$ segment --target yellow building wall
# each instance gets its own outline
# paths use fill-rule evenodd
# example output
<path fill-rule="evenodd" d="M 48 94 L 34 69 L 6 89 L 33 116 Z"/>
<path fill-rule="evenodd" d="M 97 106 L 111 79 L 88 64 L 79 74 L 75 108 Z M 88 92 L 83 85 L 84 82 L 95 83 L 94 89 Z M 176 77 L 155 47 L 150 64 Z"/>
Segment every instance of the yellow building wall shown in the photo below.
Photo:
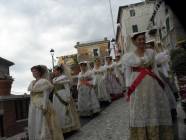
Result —
<path fill-rule="evenodd" d="M 100 53 L 100 57 L 106 57 L 104 56 L 108 55 L 108 47 L 109 43 L 107 42 L 103 42 L 105 43 L 93 44 L 94 45 L 81 46 L 77 48 L 78 54 L 78 60 L 81 61 L 92 61 L 94 59 L 93 54 L 93 49 L 99 48 Z"/>

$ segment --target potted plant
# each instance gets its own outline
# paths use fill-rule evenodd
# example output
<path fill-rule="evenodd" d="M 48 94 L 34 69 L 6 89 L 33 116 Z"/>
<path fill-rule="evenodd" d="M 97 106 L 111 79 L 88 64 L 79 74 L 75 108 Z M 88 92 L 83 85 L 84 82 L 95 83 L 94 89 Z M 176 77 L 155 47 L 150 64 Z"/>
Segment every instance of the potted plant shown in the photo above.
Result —
<path fill-rule="evenodd" d="M 5 96 L 10 95 L 11 91 L 12 84 L 14 80 L 12 77 L 12 76 L 5 74 L 1 72 L 0 73 L 0 96 Z"/>

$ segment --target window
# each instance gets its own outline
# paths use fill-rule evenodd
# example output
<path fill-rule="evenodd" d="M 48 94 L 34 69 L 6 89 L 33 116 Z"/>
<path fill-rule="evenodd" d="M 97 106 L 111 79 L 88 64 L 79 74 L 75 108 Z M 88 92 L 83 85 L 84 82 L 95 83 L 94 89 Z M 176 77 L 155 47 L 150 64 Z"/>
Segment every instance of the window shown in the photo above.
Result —
<path fill-rule="evenodd" d="M 166 20 L 166 27 L 168 33 L 170 30 L 170 23 L 169 16 Z"/>
<path fill-rule="evenodd" d="M 159 29 L 159 34 L 161 40 L 162 38 L 162 34 L 161 29 Z"/>
<path fill-rule="evenodd" d="M 135 16 L 135 10 L 133 9 L 130 10 L 130 15 L 131 17 Z"/>
<path fill-rule="evenodd" d="M 167 6 L 165 9 L 165 14 L 167 15 L 169 11 Z"/>
<path fill-rule="evenodd" d="M 99 56 L 99 49 L 98 48 L 94 48 L 93 51 L 93 55 L 94 57 Z"/>
<path fill-rule="evenodd" d="M 133 34 L 134 32 L 138 32 L 138 26 L 136 25 L 132 25 Z"/>
<path fill-rule="evenodd" d="M 153 27 L 155 24 L 155 19 L 153 17 L 152 21 Z"/>

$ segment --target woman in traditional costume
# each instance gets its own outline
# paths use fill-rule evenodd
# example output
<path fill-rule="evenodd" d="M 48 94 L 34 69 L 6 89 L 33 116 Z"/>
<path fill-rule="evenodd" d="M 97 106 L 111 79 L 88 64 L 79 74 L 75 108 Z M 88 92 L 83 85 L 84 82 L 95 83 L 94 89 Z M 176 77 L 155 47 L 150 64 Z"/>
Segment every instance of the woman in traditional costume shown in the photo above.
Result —
<path fill-rule="evenodd" d="M 174 96 L 174 91 L 176 90 L 170 89 L 175 85 L 171 84 L 171 83 L 169 79 L 169 73 L 168 75 L 169 67 L 169 63 L 168 65 L 169 57 L 166 53 L 162 52 L 157 54 L 156 55 L 156 62 L 158 69 L 159 74 L 162 79 L 164 82 L 166 89 L 167 96 L 169 100 L 170 108 L 171 108 L 172 118 L 175 118 L 177 113 L 175 112 L 177 112 L 176 109 L 177 104 L 176 102 L 176 98 Z"/>
<path fill-rule="evenodd" d="M 175 135 L 175 139 L 178 139 L 178 135 L 177 118 L 177 108 L 176 110 L 177 106 L 176 99 L 174 96 L 174 93 L 177 92 L 175 84 L 170 81 L 168 71 L 170 70 L 169 67 L 169 63 L 168 65 L 169 59 L 169 54 L 168 56 L 167 51 L 163 51 L 165 52 L 161 52 L 157 54 L 156 55 L 155 57 L 157 66 L 158 68 L 157 67 L 160 76 L 163 81 L 165 86 L 165 90 L 167 97 L 169 101 L 170 109 L 173 123 Z"/>
<path fill-rule="evenodd" d="M 115 63 L 116 67 L 115 72 L 116 70 L 116 76 L 119 80 L 119 82 L 122 88 L 123 92 L 126 90 L 125 82 L 124 73 L 124 69 L 123 69 L 120 57 L 120 55 L 118 55 L 117 54 Z"/>
<path fill-rule="evenodd" d="M 112 100 L 114 100 L 122 96 L 123 94 L 122 88 L 119 82 L 119 80 L 116 75 L 116 67 L 115 63 L 112 62 L 112 57 L 110 56 L 106 56 L 106 61 L 104 67 L 106 71 L 105 72 L 105 82 L 107 91 L 110 95 Z"/>
<path fill-rule="evenodd" d="M 78 83 L 77 87 L 78 93 L 78 110 L 80 114 L 80 116 L 91 116 L 96 113 L 100 112 L 100 107 L 99 102 L 96 96 L 94 88 L 95 84 L 95 80 L 93 76 L 93 73 L 88 69 L 87 62 L 85 61 L 83 62 L 81 62 L 80 65 L 81 71 L 78 76 Z"/>
<path fill-rule="evenodd" d="M 169 65 L 170 61 L 170 57 L 168 51 L 166 50 L 162 51 L 164 52 L 160 52 L 156 54 L 156 58 L 158 70 L 160 75 L 164 81 L 168 84 L 169 88 L 171 89 L 176 100 L 179 98 L 178 94 L 178 90 L 175 83 L 173 79 L 171 79 L 169 75 L 170 69 Z"/>
<path fill-rule="evenodd" d="M 47 69 L 45 66 L 37 65 L 38 66 L 33 66 L 31 69 L 32 74 L 35 79 L 30 84 L 28 88 L 28 91 L 30 91 L 30 97 L 31 97 L 29 109 L 28 122 L 28 126 L 29 140 L 63 140 L 63 135 L 60 127 L 59 124 L 57 116 L 49 99 L 49 95 L 53 88 L 53 85 L 46 79 L 48 75 L 47 73 L 48 73 Z"/>
<path fill-rule="evenodd" d="M 53 105 L 57 115 L 60 120 L 60 125 L 62 129 L 63 133 L 65 133 L 76 130 L 80 129 L 80 123 L 79 116 L 77 112 L 75 103 L 71 95 L 70 88 L 70 73 L 66 66 L 65 65 L 61 65 L 59 66 L 55 66 L 54 69 L 53 73 L 54 75 L 53 81 L 54 89 Z"/>
<path fill-rule="evenodd" d="M 103 66 L 101 66 L 101 63 L 100 58 L 96 58 L 95 60 L 94 67 L 92 71 L 95 79 L 95 92 L 99 101 L 100 101 L 100 103 L 108 102 L 109 104 L 111 101 L 110 94 L 107 92 L 105 82 L 105 77 L 104 79 L 105 73 L 104 75 L 105 71 L 105 70 Z"/>
<path fill-rule="evenodd" d="M 128 88 L 127 92 L 128 98 L 130 102 L 130 140 L 173 140 L 172 122 L 169 104 L 166 94 L 164 90 L 164 85 L 157 74 L 157 71 L 155 61 L 155 52 L 151 49 L 145 49 L 145 32 L 140 32 L 142 33 L 137 33 L 132 36 L 132 40 L 135 46 L 136 46 L 136 50 L 126 55 L 125 62 L 124 62 L 126 69 L 126 85 Z"/>

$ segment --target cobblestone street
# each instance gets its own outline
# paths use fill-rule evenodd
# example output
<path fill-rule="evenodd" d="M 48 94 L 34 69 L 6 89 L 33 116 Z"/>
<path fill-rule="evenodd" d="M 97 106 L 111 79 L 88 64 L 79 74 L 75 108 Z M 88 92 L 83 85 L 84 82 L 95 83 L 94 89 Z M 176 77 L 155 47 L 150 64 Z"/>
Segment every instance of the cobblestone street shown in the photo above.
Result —
<path fill-rule="evenodd" d="M 122 98 L 114 102 L 104 110 L 96 117 L 82 127 L 79 132 L 73 133 L 73 135 L 69 135 L 68 137 L 65 137 L 65 140 L 128 140 L 129 134 L 129 129 L 128 131 L 129 123 L 128 103 Z M 186 127 L 183 121 L 185 115 L 179 102 L 177 107 L 178 117 L 178 124 L 175 124 L 176 128 L 178 128 L 179 140 L 184 140 L 186 139 L 185 130 L 186 132 Z"/>
<path fill-rule="evenodd" d="M 180 103 L 179 102 L 177 106 L 178 118 L 177 116 L 178 120 L 178 130 L 179 140 L 186 140 L 186 132 L 185 134 L 186 130 L 186 124 L 184 124 L 184 118 L 186 117 L 184 112 L 182 108 Z"/>
<path fill-rule="evenodd" d="M 128 103 L 122 98 L 116 101 L 115 101 L 109 106 L 103 109 L 103 110 L 99 115 L 94 118 L 81 118 L 81 122 L 82 126 L 80 130 L 80 131 L 67 134 L 63 135 L 65 136 L 65 140 L 128 140 L 129 134 L 129 129 L 128 131 L 129 123 L 128 125 L 129 120 L 128 107 Z M 185 115 L 179 102 L 177 107 L 178 115 L 178 126 L 175 126 L 178 128 L 179 132 L 179 140 L 184 140 L 186 139 L 185 130 L 186 132 L 186 127 L 183 121 L 185 117 Z M 6 139 L 9 140 L 21 140 L 21 138 L 25 137 L 25 133 L 20 133 L 20 134 L 13 137 Z"/>
<path fill-rule="evenodd" d="M 115 101 L 108 107 L 103 111 L 95 118 L 81 128 L 80 131 L 64 139 L 69 140 L 127 140 L 129 132 L 128 134 L 128 103 L 124 101 L 124 99 L 123 98 L 116 101 Z"/>

